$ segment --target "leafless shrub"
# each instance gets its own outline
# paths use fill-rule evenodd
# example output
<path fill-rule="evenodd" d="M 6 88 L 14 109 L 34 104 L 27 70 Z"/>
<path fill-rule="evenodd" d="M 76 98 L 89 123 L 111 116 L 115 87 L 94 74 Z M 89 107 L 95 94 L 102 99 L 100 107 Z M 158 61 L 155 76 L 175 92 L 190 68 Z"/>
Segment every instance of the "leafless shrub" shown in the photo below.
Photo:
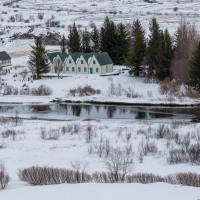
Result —
<path fill-rule="evenodd" d="M 190 133 L 190 137 L 195 140 L 200 142 L 200 128 L 196 128 Z"/>
<path fill-rule="evenodd" d="M 171 130 L 170 131 L 169 127 L 163 124 L 161 124 L 157 129 L 155 134 L 155 138 L 160 139 L 169 137 L 167 136 L 173 134 Z"/>
<path fill-rule="evenodd" d="M 62 126 L 61 128 L 61 132 L 64 136 L 68 131 L 66 130 L 68 130 L 67 126 Z"/>
<path fill-rule="evenodd" d="M 71 131 L 72 134 L 76 134 L 80 132 L 81 127 L 79 123 L 74 123 L 72 127 L 72 133 Z"/>
<path fill-rule="evenodd" d="M 17 95 L 19 93 L 18 88 L 10 85 L 6 84 L 4 88 L 4 90 L 3 94 L 6 95 Z"/>
<path fill-rule="evenodd" d="M 53 92 L 51 88 L 45 85 L 41 85 L 37 87 L 31 89 L 30 93 L 35 96 L 47 96 L 52 94 Z"/>
<path fill-rule="evenodd" d="M 200 174 L 192 173 L 178 173 L 174 175 L 170 175 L 167 177 L 167 181 L 170 183 L 174 184 L 178 184 L 186 186 L 200 187 Z"/>
<path fill-rule="evenodd" d="M 132 136 L 131 132 L 127 132 L 125 135 L 125 138 L 127 143 L 130 142 Z"/>
<path fill-rule="evenodd" d="M 69 95 L 74 96 L 88 96 L 98 94 L 102 93 L 100 92 L 102 91 L 98 89 L 96 90 L 89 85 L 85 85 L 84 87 L 79 86 L 76 88 L 71 89 L 68 91 Z"/>
<path fill-rule="evenodd" d="M 196 99 L 200 98 L 200 91 L 194 90 L 191 86 L 190 88 L 189 86 L 185 88 L 185 96 L 195 99 Z"/>
<path fill-rule="evenodd" d="M 130 172 L 133 168 L 132 163 L 132 155 L 128 155 L 123 151 L 118 148 L 116 149 L 112 149 L 109 156 L 107 161 L 106 164 L 108 169 L 113 176 L 116 183 L 117 182 L 123 182 L 125 179 L 126 174 Z"/>
<path fill-rule="evenodd" d="M 0 149 L 5 149 L 6 148 L 6 144 L 2 141 L 1 143 L 0 141 Z"/>
<path fill-rule="evenodd" d="M 60 136 L 60 131 L 59 127 L 58 129 L 52 129 L 46 130 L 46 129 L 45 127 L 41 127 L 40 129 L 41 133 L 40 131 L 41 137 L 42 139 L 47 140 L 58 140 Z"/>
<path fill-rule="evenodd" d="M 10 178 L 7 173 L 6 170 L 5 166 L 1 161 L 0 164 L 0 189 L 5 189 L 10 180 Z"/>
<path fill-rule="evenodd" d="M 1 132 L 2 137 L 5 138 L 12 137 L 13 140 L 15 140 L 17 132 L 13 129 L 8 129 L 6 130 Z"/>
<path fill-rule="evenodd" d="M 11 118 L 11 120 L 14 125 L 15 126 L 22 125 L 23 124 L 23 120 L 20 118 L 19 113 L 17 110 L 15 113 L 15 116 Z"/>
<path fill-rule="evenodd" d="M 19 177 L 21 181 L 24 181 L 30 184 L 35 185 L 49 185 L 53 184 L 72 183 L 78 183 L 91 182 L 91 176 L 88 174 L 84 172 L 80 172 L 80 173 L 77 180 L 77 174 L 76 172 L 72 170 L 62 169 L 47 167 L 32 167 L 21 170 L 19 170 Z"/>
<path fill-rule="evenodd" d="M 166 79 L 160 82 L 159 84 L 160 86 L 160 90 L 161 94 L 164 94 L 162 95 L 166 94 L 175 96 L 179 96 L 181 95 L 180 92 L 180 88 L 181 88 L 179 83 L 175 80 L 170 80 L 170 78 L 166 78 Z"/>
<path fill-rule="evenodd" d="M 151 77 L 146 76 L 143 81 L 143 83 L 149 84 L 151 83 L 155 83 L 159 82 L 155 79 Z"/>
<path fill-rule="evenodd" d="M 140 95 L 136 92 L 134 88 L 128 87 L 128 89 L 124 89 L 125 96 L 128 98 L 137 98 L 141 96 L 142 95 Z"/>
<path fill-rule="evenodd" d="M 158 150 L 157 151 L 157 146 L 155 142 L 150 142 L 149 139 L 142 139 L 138 146 L 138 149 L 139 155 L 142 154 L 145 156 L 147 156 L 149 154 L 155 155 L 156 154 Z"/>
<path fill-rule="evenodd" d="M 74 176 L 76 183 L 81 183 L 90 181 L 91 178 L 90 177 L 86 172 L 86 167 L 87 169 L 88 163 L 86 162 L 82 162 L 78 160 L 74 160 L 76 161 L 72 161 L 71 164 L 74 174 Z"/>
<path fill-rule="evenodd" d="M 187 151 L 190 161 L 190 162 L 194 163 L 198 165 L 200 165 L 200 145 L 199 143 L 197 144 L 191 145 L 190 148 L 189 146 Z"/>
<path fill-rule="evenodd" d="M 0 116 L 0 124 L 4 126 L 7 124 L 9 124 L 11 122 L 10 118 L 2 116 Z"/>
<path fill-rule="evenodd" d="M 86 129 L 85 137 L 86 143 L 88 143 L 92 142 L 94 135 L 95 134 L 93 129 L 92 125 L 88 124 L 86 128 Z"/>
<path fill-rule="evenodd" d="M 191 124 L 192 123 L 186 120 L 172 120 L 171 125 L 172 129 L 177 129 L 183 126 L 186 126 Z"/>
<path fill-rule="evenodd" d="M 161 182 L 165 182 L 164 178 L 163 178 L 160 176 L 149 173 L 140 173 L 132 175 L 127 175 L 126 180 L 129 183 L 140 183 L 145 184 L 152 183 Z"/>
<path fill-rule="evenodd" d="M 181 149 L 172 149 L 174 150 L 170 150 L 169 153 L 169 154 L 167 158 L 167 162 L 170 164 L 178 164 L 187 162 L 187 159 L 185 150 Z"/>

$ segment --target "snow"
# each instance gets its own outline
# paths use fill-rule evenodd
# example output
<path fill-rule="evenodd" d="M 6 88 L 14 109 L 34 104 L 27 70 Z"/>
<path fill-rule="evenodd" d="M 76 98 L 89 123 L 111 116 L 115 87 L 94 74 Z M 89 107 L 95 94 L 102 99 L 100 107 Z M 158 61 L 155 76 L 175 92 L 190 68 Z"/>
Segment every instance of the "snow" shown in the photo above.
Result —
<path fill-rule="evenodd" d="M 145 155 L 143 162 L 139 161 L 138 148 L 144 135 L 138 134 L 138 130 L 146 130 L 150 128 L 155 131 L 160 124 L 166 124 L 165 122 L 122 120 L 109 120 L 97 119 L 89 122 L 82 119 L 70 117 L 65 119 L 67 121 L 31 120 L 24 120 L 23 124 L 16 127 L 12 124 L 0 124 L 1 131 L 12 129 L 18 131 L 15 139 L 5 138 L 0 134 L 0 144 L 4 146 L 0 151 L 0 161 L 4 162 L 11 180 L 6 189 L 0 192 L 0 199 L 7 200 L 18 199 L 22 200 L 33 199 L 64 200 L 68 199 L 73 200 L 130 200 L 134 199 L 139 200 L 200 200 L 199 188 L 157 183 L 144 185 L 140 184 L 98 184 L 94 183 L 53 185 L 49 186 L 31 186 L 18 180 L 18 170 L 26 167 L 37 166 L 45 166 L 63 168 L 71 168 L 72 160 L 79 160 L 84 163 L 88 163 L 87 173 L 106 171 L 108 170 L 105 163 L 106 158 L 100 158 L 96 153 L 88 154 L 89 148 L 100 144 L 101 140 L 109 139 L 111 145 L 122 149 L 131 144 L 134 152 L 133 159 L 134 168 L 130 173 L 152 173 L 163 176 L 180 172 L 188 172 L 199 173 L 199 166 L 189 163 L 169 165 L 167 161 L 167 154 L 169 150 L 175 148 L 176 144 L 172 142 L 169 147 L 165 139 L 158 140 L 150 138 L 159 147 L 156 155 Z M 12 57 L 12 67 L 11 74 L 2 76 L 6 83 L 20 89 L 25 82 L 31 88 L 44 84 L 52 88 L 53 94 L 49 96 L 14 95 L 0 96 L 0 103 L 39 103 L 44 105 L 57 98 L 69 101 L 78 101 L 82 102 L 93 101 L 103 103 L 108 102 L 138 104 L 163 104 L 167 105 L 174 104 L 181 105 L 200 104 L 200 99 L 193 99 L 186 97 L 179 98 L 175 97 L 172 102 L 168 95 L 161 95 L 158 83 L 144 83 L 143 78 L 131 77 L 127 71 L 119 76 L 103 77 L 96 75 L 70 75 L 61 79 L 54 78 L 50 79 L 46 78 L 34 82 L 23 81 L 19 73 L 21 69 L 12 68 L 18 65 L 27 67 L 28 56 L 34 41 L 25 39 L 12 41 L 9 37 L 16 33 L 25 33 L 30 32 L 37 35 L 51 32 L 68 33 L 68 26 L 74 22 L 83 29 L 91 30 L 91 23 L 95 22 L 100 28 L 106 15 L 117 23 L 130 23 L 139 18 L 148 36 L 149 19 L 156 17 L 162 29 L 167 28 L 173 34 L 176 30 L 181 20 L 185 19 L 188 24 L 194 24 L 199 27 L 199 11 L 200 7 L 199 0 L 189 1 L 160 0 L 155 4 L 146 3 L 140 0 L 131 1 L 127 0 L 119 1 L 102 0 L 98 1 L 91 0 L 87 1 L 78 0 L 75 2 L 71 0 L 23 0 L 19 2 L 19 8 L 1 6 L 8 0 L 0 0 L 0 29 L 6 31 L 0 37 L 5 42 L 0 44 L 0 51 L 7 51 Z M 73 124 L 80 126 L 80 131 L 75 134 L 68 133 L 61 135 L 58 140 L 42 140 L 40 127 L 45 127 L 50 130 Z M 72 97 L 69 93 L 69 89 L 89 85 L 95 89 L 100 89 L 102 94 L 98 95 L 79 97 Z M 127 98 L 125 94 L 119 95 L 111 95 L 111 85 L 122 89 L 132 88 L 138 96 L 137 98 Z M 175 130 L 180 134 L 185 136 L 189 133 L 199 132 L 200 128 L 200 123 L 185 125 Z M 10 22 L 9 17 L 18 13 L 23 15 L 24 19 L 34 18 L 30 23 L 18 22 Z M 46 28 L 45 21 L 53 17 L 65 26 L 58 28 Z M 86 128 L 88 124 L 93 126 L 95 134 L 93 140 L 87 144 L 85 140 Z M 59 46 L 46 46 L 49 51 L 59 50 Z M 39 12 L 44 13 L 44 19 L 40 21 L 37 17 Z M 131 133 L 131 139 L 127 142 L 126 133 Z M 123 66 L 115 66 L 115 69 L 122 71 Z M 14 116 L 10 113 L 4 113 L 4 117 Z M 38 117 L 37 113 L 27 116 L 31 117 Z M 27 117 L 25 113 L 20 113 L 20 117 Z M 198 142 L 191 138 L 191 143 Z M 52 114 L 47 118 L 55 118 Z M 123 129 L 120 135 L 119 128 Z M 179 8 L 176 12 L 172 9 Z M 112 14 L 115 10 L 118 14 Z M 17 78 L 12 75 L 18 74 Z"/>
<path fill-rule="evenodd" d="M 158 183 L 154 184 L 147 185 L 137 184 L 76 184 L 74 185 L 70 184 L 64 185 L 42 186 L 36 186 L 32 187 L 28 186 L 23 188 L 18 189 L 8 190 L 4 192 L 0 192 L 0 197 L 5 200 L 10 200 L 14 199 L 27 200 L 27 199 L 32 200 L 39 199 L 58 200 L 56 199 L 63 200 L 69 199 L 72 200 L 112 200 L 110 199 L 117 200 L 131 200 L 135 199 L 140 200 L 160 200 L 162 197 L 162 200 L 196 200 L 200 198 L 199 188 L 185 187 L 176 186 L 165 184 Z"/>

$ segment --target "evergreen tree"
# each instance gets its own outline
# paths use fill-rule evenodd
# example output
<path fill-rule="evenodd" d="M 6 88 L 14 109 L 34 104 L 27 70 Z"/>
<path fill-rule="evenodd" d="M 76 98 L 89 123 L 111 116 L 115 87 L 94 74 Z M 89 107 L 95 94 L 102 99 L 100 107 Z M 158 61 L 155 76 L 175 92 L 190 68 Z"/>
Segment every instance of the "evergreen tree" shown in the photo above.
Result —
<path fill-rule="evenodd" d="M 68 37 L 67 43 L 69 51 L 72 52 L 79 52 L 81 51 L 81 47 L 80 36 L 77 29 L 75 22 L 72 26 L 71 28 L 70 26 L 70 31 Z"/>
<path fill-rule="evenodd" d="M 92 49 L 94 52 L 99 52 L 100 50 L 100 35 L 99 31 L 95 25 L 93 28 L 93 31 L 91 33 L 91 39 L 93 44 Z"/>
<path fill-rule="evenodd" d="M 49 71 L 49 63 L 47 63 L 47 56 L 46 58 L 47 50 L 46 52 L 45 47 L 42 43 L 42 39 L 40 36 L 36 37 L 35 36 L 34 43 L 35 45 L 30 47 L 32 48 L 30 55 L 29 62 L 28 60 L 29 67 L 34 77 L 34 78 L 39 79 L 41 78 L 41 74 L 50 72 Z"/>
<path fill-rule="evenodd" d="M 199 90 L 200 90 L 200 41 L 197 46 L 192 55 L 191 62 L 190 60 L 190 64 L 191 70 L 190 68 L 189 76 L 188 85 L 192 86 L 194 89 Z"/>
<path fill-rule="evenodd" d="M 64 35 L 63 35 L 60 41 L 59 42 L 61 50 L 62 53 L 66 53 L 67 40 Z"/>
<path fill-rule="evenodd" d="M 90 34 L 86 29 L 84 32 L 83 30 L 82 37 L 82 51 L 85 53 L 91 52 L 92 51 L 91 46 L 91 38 Z"/>
<path fill-rule="evenodd" d="M 104 21 L 103 27 L 101 28 L 100 35 L 100 50 L 103 52 L 107 52 L 110 56 L 115 64 L 117 64 L 117 59 L 118 61 L 117 54 L 117 47 L 118 49 L 117 40 L 117 30 L 116 26 L 113 21 L 111 21 L 107 16 Z"/>
<path fill-rule="evenodd" d="M 160 31 L 160 37 L 159 41 L 160 43 L 158 47 L 157 48 L 158 51 L 155 58 L 154 63 L 154 67 L 153 65 L 154 71 L 154 75 L 156 79 L 162 80 L 166 77 L 165 74 L 165 40 L 163 31 Z"/>
<path fill-rule="evenodd" d="M 120 64 L 118 65 L 124 64 L 125 60 L 126 56 L 127 57 L 129 49 L 130 43 L 130 39 L 128 31 L 126 29 L 125 24 L 124 26 L 121 22 L 119 25 L 118 23 L 117 30 L 117 50 L 116 48 L 117 57 L 116 64 Z"/>
<path fill-rule="evenodd" d="M 173 49 L 172 42 L 171 38 L 167 29 L 164 31 L 166 32 L 160 31 L 160 44 L 158 48 L 158 53 L 156 57 L 155 64 L 154 69 L 155 67 L 155 76 L 157 79 L 162 80 L 166 78 L 167 77 L 171 77 L 171 68 L 173 56 L 174 51 Z"/>
<path fill-rule="evenodd" d="M 164 50 L 165 56 L 165 76 L 167 77 L 171 77 L 172 75 L 171 76 L 171 71 L 172 63 L 174 55 L 174 51 L 173 42 L 171 37 L 167 29 L 166 28 L 164 33 L 165 45 L 165 52 Z"/>
<path fill-rule="evenodd" d="M 159 25 L 155 18 L 153 18 L 150 23 L 150 24 L 149 28 L 150 32 L 149 38 L 148 45 L 146 53 L 146 64 L 149 66 L 148 75 L 152 77 L 154 74 L 155 67 L 157 60 L 158 55 L 159 53 L 160 41 L 160 35 L 161 37 Z"/>
<path fill-rule="evenodd" d="M 131 75 L 133 74 L 138 77 L 141 72 L 141 68 L 140 68 L 145 56 L 146 46 L 145 38 L 143 29 L 139 20 L 136 20 L 133 25 L 132 35 L 131 44 L 128 56 L 127 55 L 126 63 L 130 68 L 129 72 Z"/>

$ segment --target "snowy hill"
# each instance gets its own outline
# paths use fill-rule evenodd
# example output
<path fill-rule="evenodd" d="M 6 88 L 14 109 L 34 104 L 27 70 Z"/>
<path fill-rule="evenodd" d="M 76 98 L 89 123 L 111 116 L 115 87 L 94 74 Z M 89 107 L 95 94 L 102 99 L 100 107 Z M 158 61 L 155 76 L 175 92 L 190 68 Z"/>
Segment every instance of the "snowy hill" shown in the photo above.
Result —
<path fill-rule="evenodd" d="M 148 27 L 149 21 L 153 16 L 157 18 L 162 29 L 168 28 L 171 33 L 174 33 L 180 21 L 184 19 L 190 24 L 200 25 L 198 20 L 199 16 L 200 5 L 198 0 L 158 0 L 154 1 L 146 0 L 118 0 L 114 1 L 110 0 L 79 0 L 75 1 L 71 0 L 0 0 L 0 25 L 1 29 L 0 34 L 0 39 L 4 41 L 2 45 L 0 41 L 0 49 L 11 39 L 7 37 L 17 33 L 34 33 L 32 34 L 46 33 L 49 31 L 53 31 L 67 34 L 68 30 L 68 26 L 74 22 L 82 29 L 86 27 L 89 29 L 94 22 L 99 27 L 103 22 L 106 15 L 116 22 L 122 22 L 128 24 L 137 19 L 141 20 L 142 23 L 148 34 Z M 59 27 L 45 27 L 48 26 L 48 20 L 59 21 Z"/>

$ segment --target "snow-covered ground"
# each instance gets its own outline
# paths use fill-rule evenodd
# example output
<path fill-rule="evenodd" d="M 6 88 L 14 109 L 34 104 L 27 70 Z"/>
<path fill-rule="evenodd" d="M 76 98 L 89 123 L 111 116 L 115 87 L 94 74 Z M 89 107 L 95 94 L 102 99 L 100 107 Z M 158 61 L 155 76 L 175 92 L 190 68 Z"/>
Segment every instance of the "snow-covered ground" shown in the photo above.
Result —
<path fill-rule="evenodd" d="M 134 199 L 141 200 L 161 200 L 159 199 L 166 200 L 198 200 L 200 196 L 199 193 L 199 188 L 186 187 L 176 186 L 160 183 L 148 185 L 136 184 L 114 184 L 116 185 L 108 184 L 80 184 L 70 185 L 72 184 L 65 185 L 43 186 L 36 186 L 32 187 L 28 186 L 23 188 L 10 190 L 5 191 L 0 193 L 0 197 L 5 200 L 10 200 L 14 199 L 27 200 L 27 199 L 32 200 L 39 199 L 58 200 L 56 199 L 62 200 L 66 200 L 66 198 L 72 200 L 118 200 L 130 200 Z"/>
<path fill-rule="evenodd" d="M 51 32 L 57 32 L 63 34 L 68 34 L 68 26 L 75 22 L 83 30 L 86 26 L 89 31 L 91 28 L 91 24 L 94 23 L 99 27 L 101 26 L 106 16 L 108 16 L 117 23 L 122 22 L 128 24 L 132 24 L 133 20 L 140 19 L 148 36 L 149 20 L 153 17 L 157 17 L 158 20 L 162 29 L 168 28 L 171 34 L 175 32 L 181 20 L 186 20 L 188 24 L 194 24 L 199 28 L 199 13 L 200 5 L 198 0 L 181 0 L 177 1 L 173 0 L 157 0 L 156 3 L 148 3 L 141 0 L 136 0 L 132 1 L 128 0 L 118 0 L 114 1 L 106 0 L 100 0 L 96 1 L 92 0 L 85 1 L 81 0 L 74 1 L 70 0 L 22 0 L 16 3 L 9 5 L 5 5 L 5 3 L 13 2 L 9 0 L 0 0 L 0 11 L 1 15 L 0 20 L 0 27 L 4 34 L 1 35 L 0 38 L 4 39 L 4 43 L 0 44 L 0 48 L 3 49 L 8 45 L 12 45 L 12 42 L 9 37 L 17 33 L 30 33 L 37 34 Z M 60 21 L 60 27 L 54 27 L 46 28 L 46 24 L 47 20 L 51 20 Z M 38 13 L 43 14 L 43 19 L 38 19 Z M 15 22 L 10 21 L 11 15 L 15 20 Z M 30 19 L 30 23 L 26 23 L 23 21 Z"/>
<path fill-rule="evenodd" d="M 49 86 L 53 90 L 53 94 L 49 96 L 45 97 L 39 97 L 19 95 L 0 96 L 0 102 L 41 102 L 46 103 L 56 98 L 59 98 L 63 100 L 78 101 L 113 102 L 118 102 L 134 104 L 175 104 L 185 105 L 196 104 L 200 103 L 200 99 L 193 99 L 186 97 L 176 97 L 167 94 L 163 95 L 160 91 L 160 86 L 156 83 L 144 83 L 144 79 L 139 77 L 132 77 L 128 74 L 128 70 L 118 76 L 103 77 L 98 75 L 90 74 L 86 75 L 72 74 L 60 74 L 61 78 L 54 77 L 53 79 L 45 78 L 33 82 L 29 81 L 22 82 L 22 78 L 18 73 L 18 77 L 13 77 L 13 75 L 20 72 L 20 69 L 15 71 L 14 67 L 11 71 L 11 74 L 3 76 L 1 78 L 5 79 L 7 84 L 17 87 L 20 90 L 24 84 L 28 85 L 30 89 L 37 87 L 43 84 Z M 70 89 L 76 88 L 80 86 L 83 87 L 88 85 L 97 90 L 98 89 L 102 93 L 89 96 L 82 96 L 84 97 L 77 96 L 73 97 L 69 92 Z M 13 66 L 23 64 L 25 66 L 28 59 L 28 55 L 23 57 L 13 58 Z M 127 97 L 126 93 L 130 93 L 133 97 Z M 69 77 L 62 77 L 62 75 L 66 75 Z M 55 76 L 57 74 L 52 74 Z"/>
<path fill-rule="evenodd" d="M 71 161 L 80 161 L 84 166 L 87 162 L 86 172 L 90 173 L 97 172 L 108 171 L 106 163 L 108 159 L 103 152 L 101 156 L 97 148 L 109 141 L 110 148 L 120 148 L 121 150 L 130 149 L 133 161 L 132 165 L 133 167 L 129 174 L 144 172 L 164 176 L 181 172 L 188 172 L 199 173 L 199 166 L 189 163 L 169 165 L 167 161 L 169 154 L 169 150 L 178 147 L 174 140 L 157 139 L 153 136 L 160 124 L 144 121 L 136 122 L 130 121 L 113 120 L 81 121 L 81 120 L 61 122 L 43 121 L 28 121 L 24 120 L 22 125 L 15 126 L 15 124 L 10 123 L 1 125 L 1 132 L 8 129 L 14 129 L 16 133 L 15 137 L 4 138 L 0 133 L 0 143 L 3 147 L 0 151 L 0 160 L 4 162 L 11 180 L 6 190 L 0 192 L 0 198 L 6 200 L 18 199 L 25 200 L 25 199 L 46 198 L 54 200 L 59 198 L 61 200 L 67 197 L 73 200 L 84 199 L 91 199 L 108 200 L 112 199 L 127 200 L 134 198 L 143 200 L 147 199 L 154 200 L 160 199 L 161 195 L 165 194 L 161 199 L 182 200 L 197 200 L 200 196 L 199 189 L 191 187 L 176 186 L 167 184 L 160 183 L 143 185 L 141 184 L 97 184 L 93 183 L 87 184 L 51 186 L 29 186 L 18 179 L 18 170 L 33 166 L 45 166 L 72 169 Z M 174 134 L 177 133 L 182 137 L 190 133 L 194 135 L 200 128 L 200 124 L 191 124 L 185 123 L 184 125 L 176 127 Z M 146 143 L 148 137 L 149 143 L 154 143 L 158 149 L 153 153 L 149 153 L 140 160 L 140 155 L 139 150 L 142 144 L 141 142 Z M 44 129 L 45 126 L 47 130 L 59 130 L 59 137 L 55 140 L 48 140 L 42 139 L 41 128 Z M 72 126 L 77 128 L 77 132 L 70 131 L 65 133 L 61 131 L 63 126 L 67 127 Z M 88 142 L 87 137 L 87 129 L 88 125 L 92 127 L 93 138 Z M 191 139 L 190 143 L 197 143 L 196 139 Z M 168 128 L 174 128 L 169 123 Z"/>

